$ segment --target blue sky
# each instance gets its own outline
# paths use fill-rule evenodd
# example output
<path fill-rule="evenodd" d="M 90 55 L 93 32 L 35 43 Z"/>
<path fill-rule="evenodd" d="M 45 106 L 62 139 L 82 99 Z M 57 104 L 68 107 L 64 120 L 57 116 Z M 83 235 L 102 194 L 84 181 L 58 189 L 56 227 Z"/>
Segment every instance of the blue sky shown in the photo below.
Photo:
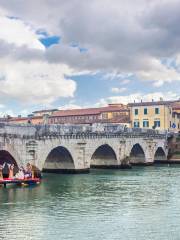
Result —
<path fill-rule="evenodd" d="M 1 115 L 8 114 L 15 115 L 20 114 L 25 115 L 35 110 L 49 108 L 74 108 L 103 106 L 110 103 L 128 102 L 163 98 L 168 99 L 176 99 L 180 97 L 180 32 L 178 26 L 180 5 L 179 1 L 162 0 L 162 2 L 142 0 L 138 2 L 115 0 L 105 2 L 101 0 L 88 2 L 71 0 L 71 3 L 60 0 L 45 0 L 23 2 L 20 8 L 17 0 L 13 0 L 11 4 L 6 1 L 2 0 L 0 4 L 0 24 L 4 26 L 0 31 L 0 70 L 1 82 L 0 97 L 1 101 L 0 110 Z"/>

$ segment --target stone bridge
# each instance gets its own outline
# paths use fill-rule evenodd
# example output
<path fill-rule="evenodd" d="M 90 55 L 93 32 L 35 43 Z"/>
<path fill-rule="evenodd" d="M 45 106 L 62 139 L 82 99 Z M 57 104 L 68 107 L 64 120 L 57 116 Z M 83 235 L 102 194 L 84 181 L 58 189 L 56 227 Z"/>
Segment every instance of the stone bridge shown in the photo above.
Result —
<path fill-rule="evenodd" d="M 18 126 L 14 125 L 0 124 L 0 165 L 4 162 L 13 163 L 17 166 L 24 166 L 29 162 L 38 168 L 38 169 L 50 172 L 81 172 L 88 171 L 91 167 L 104 168 L 120 168 L 134 164 L 151 164 L 158 160 L 166 160 L 168 152 L 167 142 L 165 134 L 161 134 L 156 131 L 146 132 L 121 131 L 117 132 L 90 131 L 72 132 L 63 133 L 56 130 L 51 131 L 49 126 Z"/>

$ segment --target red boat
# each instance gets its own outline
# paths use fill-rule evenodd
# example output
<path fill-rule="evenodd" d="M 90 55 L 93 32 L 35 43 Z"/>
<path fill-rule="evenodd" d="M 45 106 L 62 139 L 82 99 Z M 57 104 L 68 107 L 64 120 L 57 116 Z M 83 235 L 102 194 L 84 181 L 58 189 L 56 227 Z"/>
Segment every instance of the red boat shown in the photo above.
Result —
<path fill-rule="evenodd" d="M 8 178 L 3 178 L 5 179 L 0 179 L 0 185 L 4 186 L 5 188 L 7 185 L 11 185 L 26 186 L 35 185 L 40 184 L 41 180 L 40 178 L 30 178 L 24 179 Z"/>

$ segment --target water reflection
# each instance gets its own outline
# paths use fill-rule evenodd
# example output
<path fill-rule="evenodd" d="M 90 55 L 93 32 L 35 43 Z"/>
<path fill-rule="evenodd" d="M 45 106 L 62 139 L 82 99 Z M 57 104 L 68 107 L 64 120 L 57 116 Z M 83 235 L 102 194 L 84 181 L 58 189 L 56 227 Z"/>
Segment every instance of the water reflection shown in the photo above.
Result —
<path fill-rule="evenodd" d="M 103 239 L 158 239 L 179 239 L 180 228 L 179 224 L 180 216 L 180 166 L 167 167 L 169 166 L 137 167 L 130 170 L 93 170 L 89 175 L 62 175 L 46 174 L 41 185 L 33 188 L 18 188 L 0 189 L 0 235 L 1 239 L 63 239 L 86 239 L 90 240 Z"/>

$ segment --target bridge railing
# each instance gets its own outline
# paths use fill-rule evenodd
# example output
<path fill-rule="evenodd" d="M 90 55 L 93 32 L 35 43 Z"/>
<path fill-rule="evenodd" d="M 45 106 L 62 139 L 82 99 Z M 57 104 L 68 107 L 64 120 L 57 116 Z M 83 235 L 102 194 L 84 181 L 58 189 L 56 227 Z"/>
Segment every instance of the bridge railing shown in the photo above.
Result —
<path fill-rule="evenodd" d="M 161 131 L 150 129 L 132 128 L 128 128 L 119 124 L 105 124 L 89 126 L 83 125 L 54 125 L 56 124 L 48 125 L 22 125 L 2 123 L 0 125 L 0 136 L 6 137 L 31 138 L 37 139 L 52 138 L 74 139 L 87 138 L 85 139 L 92 138 L 108 138 L 131 137 L 137 137 L 160 138 L 164 138 L 168 135 L 166 131 Z"/>

